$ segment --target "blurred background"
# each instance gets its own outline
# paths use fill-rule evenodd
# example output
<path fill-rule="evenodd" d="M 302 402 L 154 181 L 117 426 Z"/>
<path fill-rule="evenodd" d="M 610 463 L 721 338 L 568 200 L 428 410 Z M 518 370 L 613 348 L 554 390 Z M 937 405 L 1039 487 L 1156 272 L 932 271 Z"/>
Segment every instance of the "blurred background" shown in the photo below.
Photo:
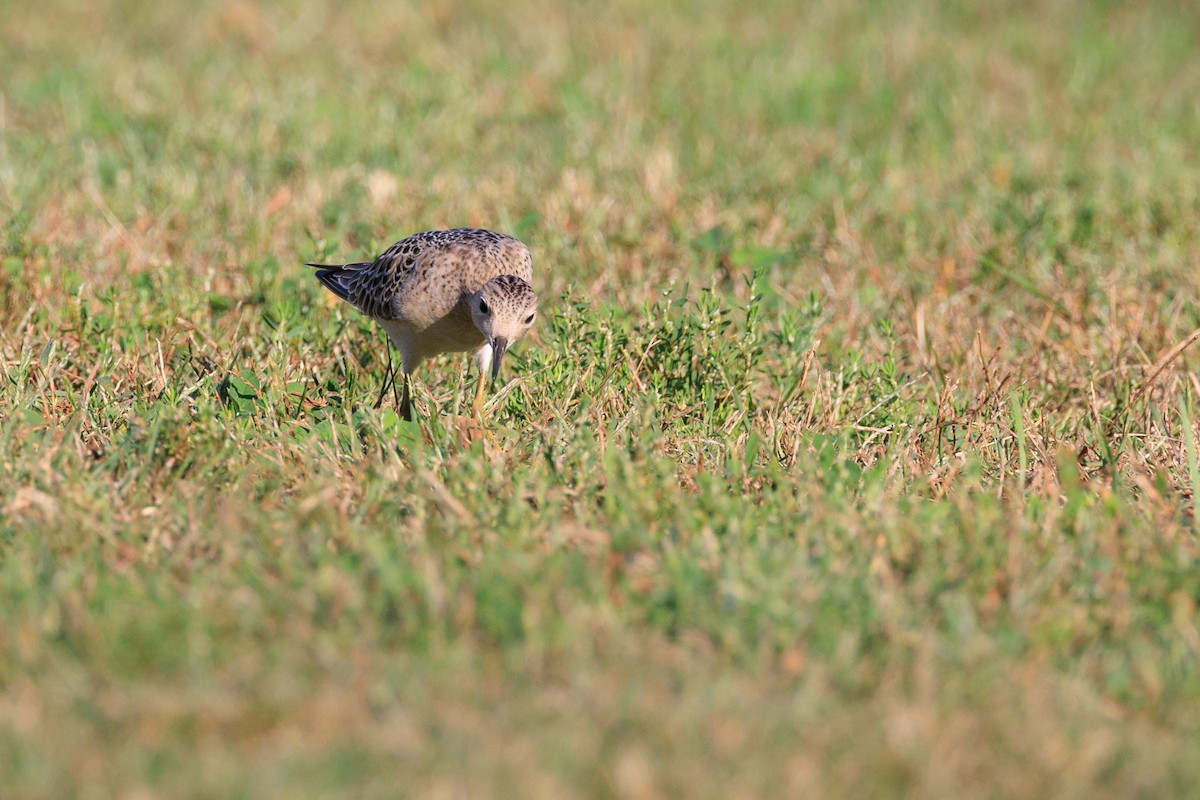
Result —
<path fill-rule="evenodd" d="M 893 290 L 926 291 L 939 280 L 971 279 L 981 252 L 997 250 L 1013 269 L 1055 283 L 1084 268 L 1164 288 L 1183 279 L 1194 233 L 1183 217 L 1197 205 L 1190 153 L 1197 134 L 1196 16 L 1186 4 L 1016 3 L 542 3 L 100 2 L 88 4 L 10 0 L 3 13 L 4 118 L 3 182 L 10 253 L 42 243 L 56 254 L 52 279 L 73 287 L 104 275 L 150 273 L 155 281 L 210 281 L 213 290 L 236 296 L 262 275 L 314 255 L 359 251 L 417 230 L 452 225 L 488 225 L 530 236 L 552 292 L 577 281 L 600 301 L 625 305 L 645 299 L 660 281 L 689 277 L 694 237 L 719 226 L 747 262 L 756 246 L 794 255 L 774 276 L 785 287 L 807 287 L 821 270 L 836 286 L 846 273 Z M 1077 265 L 1120 239 L 1120 263 Z M 1056 268 L 1027 251 L 1070 254 Z M 1006 258 L 1014 244 L 1026 258 Z"/>

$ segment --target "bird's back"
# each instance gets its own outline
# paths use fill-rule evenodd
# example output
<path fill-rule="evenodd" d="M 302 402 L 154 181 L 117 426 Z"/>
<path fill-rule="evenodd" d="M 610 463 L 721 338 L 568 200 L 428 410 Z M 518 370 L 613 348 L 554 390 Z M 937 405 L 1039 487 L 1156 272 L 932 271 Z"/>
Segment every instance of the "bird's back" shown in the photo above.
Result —
<path fill-rule="evenodd" d="M 459 309 L 465 296 L 477 291 L 495 276 L 511 274 L 527 282 L 532 282 L 532 263 L 528 248 L 516 238 L 488 230 L 464 228 L 417 233 L 395 243 L 373 261 L 333 266 L 321 264 L 317 276 L 326 287 L 377 320 L 401 320 L 421 330 Z"/>

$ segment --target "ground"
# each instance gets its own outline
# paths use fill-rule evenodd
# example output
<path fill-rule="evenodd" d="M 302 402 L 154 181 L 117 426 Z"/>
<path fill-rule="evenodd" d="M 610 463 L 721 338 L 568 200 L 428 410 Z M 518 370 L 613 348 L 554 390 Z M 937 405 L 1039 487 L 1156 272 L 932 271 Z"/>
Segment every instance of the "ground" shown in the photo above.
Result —
<path fill-rule="evenodd" d="M 8 0 L 0 22 L 0 775 L 6 797 L 572 797 L 1187 798 L 1200 792 L 1200 544 L 1192 501 L 1200 482 L 1196 437 L 1200 262 L 1200 11 L 1185 3 L 1029 2 L 476 2 L 394 3 Z M 539 327 L 510 354 L 488 404 L 489 439 L 457 416 L 470 406 L 465 357 L 423 364 L 416 388 L 417 424 L 372 406 L 387 359 L 380 331 L 322 289 L 302 262 L 365 258 L 416 230 L 469 225 L 509 231 L 530 244 L 542 303 Z"/>

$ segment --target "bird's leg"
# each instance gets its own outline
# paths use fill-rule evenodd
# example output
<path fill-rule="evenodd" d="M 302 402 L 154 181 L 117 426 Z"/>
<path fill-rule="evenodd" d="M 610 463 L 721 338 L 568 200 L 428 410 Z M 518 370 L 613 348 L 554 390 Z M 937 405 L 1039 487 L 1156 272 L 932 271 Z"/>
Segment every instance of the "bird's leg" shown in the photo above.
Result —
<path fill-rule="evenodd" d="M 403 419 L 407 421 L 412 421 L 412 416 L 411 401 L 409 383 L 409 377 L 407 372 L 403 372 L 403 385 L 402 398 L 400 402 L 400 414 Z"/>
<path fill-rule="evenodd" d="M 391 384 L 394 404 L 399 408 L 400 399 L 398 395 L 398 391 L 396 385 L 396 373 L 393 367 L 392 372 Z M 389 345 L 389 366 L 391 366 L 391 349 Z M 407 374 L 405 374 L 405 378 L 407 379 Z"/>
<path fill-rule="evenodd" d="M 479 419 L 483 419 L 483 408 L 485 384 L 486 379 L 485 374 L 481 372 L 478 379 L 474 400 L 472 406 L 474 414 Z"/>
<path fill-rule="evenodd" d="M 472 405 L 474 422 L 467 422 L 466 418 L 461 418 L 459 427 L 460 435 L 464 444 L 478 441 L 482 438 L 496 447 L 496 440 L 483 422 L 485 389 L 488 378 L 491 361 L 492 349 L 490 343 L 483 343 L 474 353 L 474 360 L 478 369 L 478 381 Z"/>
<path fill-rule="evenodd" d="M 389 341 L 388 346 L 388 360 L 383 379 L 380 393 L 374 406 L 375 410 L 381 406 L 388 387 L 388 381 L 390 376 L 394 395 L 395 391 L 395 378 L 392 359 L 391 346 Z"/>
<path fill-rule="evenodd" d="M 478 368 L 478 382 L 472 407 L 476 418 L 482 420 L 485 385 L 492 358 L 491 344 L 486 343 L 474 352 L 474 359 Z"/>

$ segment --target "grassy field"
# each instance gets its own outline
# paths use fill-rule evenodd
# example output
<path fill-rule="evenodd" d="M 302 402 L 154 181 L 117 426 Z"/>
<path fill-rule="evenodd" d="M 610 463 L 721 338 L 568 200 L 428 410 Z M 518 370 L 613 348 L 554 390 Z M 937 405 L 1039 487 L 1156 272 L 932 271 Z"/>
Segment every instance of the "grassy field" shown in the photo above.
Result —
<path fill-rule="evenodd" d="M 479 0 L 469 3 L 7 0 L 0 16 L 0 792 L 6 798 L 614 797 L 1189 798 L 1200 792 L 1200 469 L 1197 440 L 1200 303 L 1200 9 L 1177 2 L 769 2 Z M 408 232 L 466 224 L 513 232 L 531 245 L 543 312 L 537 330 L 506 358 L 482 441 L 460 417 L 471 398 L 465 357 L 425 364 L 416 385 L 418 425 L 372 407 L 387 357 L 381 332 L 321 288 L 302 261 L 367 257 Z"/>

